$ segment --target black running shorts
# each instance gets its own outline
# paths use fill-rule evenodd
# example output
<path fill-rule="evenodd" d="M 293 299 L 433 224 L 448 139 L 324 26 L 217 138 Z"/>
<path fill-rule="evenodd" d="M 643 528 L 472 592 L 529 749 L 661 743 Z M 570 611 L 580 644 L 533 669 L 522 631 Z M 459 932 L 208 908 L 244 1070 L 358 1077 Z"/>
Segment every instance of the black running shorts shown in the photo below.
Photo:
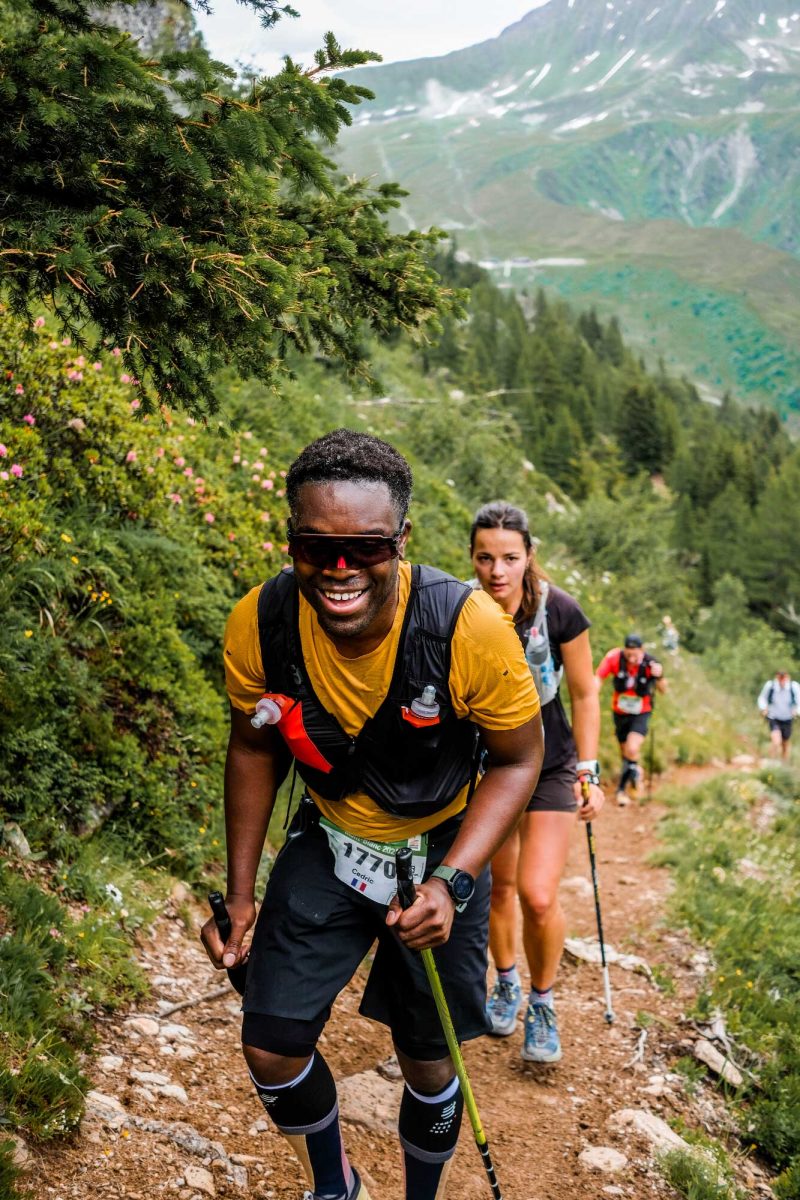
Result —
<path fill-rule="evenodd" d="M 532 798 L 526 808 L 526 812 L 562 812 L 570 814 L 577 811 L 578 803 L 574 793 L 574 786 L 576 779 L 576 760 L 574 759 L 551 770 L 543 769 Z"/>
<path fill-rule="evenodd" d="M 362 896 L 336 878 L 327 838 L 314 813 L 305 830 L 299 814 L 292 823 L 286 843 L 275 860 L 255 929 L 249 961 L 242 1036 L 243 1043 L 292 1058 L 310 1055 L 329 1017 L 333 1002 L 378 940 L 360 1007 L 361 1014 L 389 1026 L 397 1047 L 411 1058 L 428 1061 L 443 1058 L 449 1053 L 419 953 L 407 950 L 385 922 L 386 908 Z M 490 873 L 487 867 L 476 882 L 476 891 L 463 913 L 456 913 L 448 942 L 433 952 L 459 1040 L 476 1038 L 489 1030 L 485 1010 Z M 461 818 L 453 818 L 429 834 L 426 876 L 442 861 L 457 832 Z"/>
<path fill-rule="evenodd" d="M 791 739 L 793 721 L 790 719 L 785 720 L 773 718 L 769 718 L 768 721 L 770 732 L 779 731 L 783 742 L 787 742 Z"/>
<path fill-rule="evenodd" d="M 613 716 L 616 738 L 621 745 L 625 742 L 629 733 L 634 732 L 646 736 L 651 712 L 633 715 L 614 713 Z"/>

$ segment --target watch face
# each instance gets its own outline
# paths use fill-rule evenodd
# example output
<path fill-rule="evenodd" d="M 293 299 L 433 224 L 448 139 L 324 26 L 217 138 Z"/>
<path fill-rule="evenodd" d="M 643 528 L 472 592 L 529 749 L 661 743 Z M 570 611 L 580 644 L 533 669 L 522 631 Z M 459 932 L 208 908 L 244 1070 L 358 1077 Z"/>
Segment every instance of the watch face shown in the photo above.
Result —
<path fill-rule="evenodd" d="M 467 872 L 459 871 L 453 877 L 451 881 L 452 892 L 457 901 L 462 902 L 469 900 L 474 892 L 474 882 L 471 876 Z"/>

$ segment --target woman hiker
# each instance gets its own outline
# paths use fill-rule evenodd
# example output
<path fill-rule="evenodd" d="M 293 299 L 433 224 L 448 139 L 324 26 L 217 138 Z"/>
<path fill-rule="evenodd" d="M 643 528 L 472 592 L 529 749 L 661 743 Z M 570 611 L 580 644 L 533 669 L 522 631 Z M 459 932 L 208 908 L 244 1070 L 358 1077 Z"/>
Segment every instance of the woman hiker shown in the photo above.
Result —
<path fill-rule="evenodd" d="M 562 1055 L 552 992 L 564 945 L 565 921 L 557 893 L 577 815 L 586 822 L 596 817 L 603 805 L 597 757 L 600 722 L 599 700 L 594 680 L 588 620 L 576 600 L 550 582 L 535 561 L 535 548 L 524 509 L 498 500 L 479 509 L 471 529 L 471 556 L 478 586 L 491 595 L 514 622 L 540 695 L 545 741 L 545 755 L 540 778 L 517 830 L 492 859 L 492 888 L 490 918 L 490 948 L 498 975 L 486 1008 L 495 1037 L 513 1034 L 523 998 L 517 963 L 517 895 L 523 914 L 523 944 L 532 985 L 526 1010 L 522 1058 L 528 1062 L 555 1063 Z M 558 691 L 565 676 L 573 711 L 571 729 Z M 584 804 L 582 790 L 588 783 L 588 798 Z"/>

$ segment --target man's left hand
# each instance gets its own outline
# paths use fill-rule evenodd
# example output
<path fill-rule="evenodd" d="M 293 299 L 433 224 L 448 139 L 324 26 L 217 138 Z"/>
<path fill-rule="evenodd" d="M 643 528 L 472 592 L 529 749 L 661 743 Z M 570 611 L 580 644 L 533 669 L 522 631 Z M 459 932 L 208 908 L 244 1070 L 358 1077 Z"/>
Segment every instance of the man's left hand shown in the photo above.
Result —
<path fill-rule="evenodd" d="M 444 882 L 436 878 L 417 885 L 415 901 L 407 910 L 403 911 L 397 897 L 392 900 L 386 919 L 386 925 L 395 927 L 399 938 L 408 949 L 419 950 L 443 945 L 449 938 L 455 911 L 454 903 Z"/>
<path fill-rule="evenodd" d="M 589 783 L 588 792 L 588 798 L 584 801 L 583 788 L 579 780 L 575 782 L 574 787 L 575 796 L 578 802 L 578 816 L 581 821 L 591 821 L 599 814 L 605 802 L 605 796 L 599 785 Z"/>
<path fill-rule="evenodd" d="M 650 664 L 650 672 L 652 677 L 659 680 L 663 674 L 663 669 L 662 664 L 656 661 L 652 661 Z"/>

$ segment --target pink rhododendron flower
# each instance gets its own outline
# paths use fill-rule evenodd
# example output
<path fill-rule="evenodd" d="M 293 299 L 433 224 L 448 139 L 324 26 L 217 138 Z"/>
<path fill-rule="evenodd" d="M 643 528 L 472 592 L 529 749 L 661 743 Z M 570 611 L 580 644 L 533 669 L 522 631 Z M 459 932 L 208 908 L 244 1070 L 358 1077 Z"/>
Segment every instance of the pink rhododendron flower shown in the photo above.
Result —
<path fill-rule="evenodd" d="M 174 492 L 168 494 L 168 499 L 173 503 L 178 505 L 183 503 L 182 498 L 179 493 Z"/>
<path fill-rule="evenodd" d="M 30 413 L 23 415 L 23 421 L 31 427 L 35 426 L 36 422 L 35 417 Z M 21 388 L 18 386 L 18 392 Z"/>
<path fill-rule="evenodd" d="M 146 468 L 146 473 L 151 474 L 151 475 L 154 473 L 155 469 L 152 465 L 148 465 Z"/>
<path fill-rule="evenodd" d="M 52 341 L 48 343 L 49 349 L 54 350 L 58 349 L 60 344 L 58 341 Z"/>
<path fill-rule="evenodd" d="M 185 458 L 178 456 L 173 460 L 176 467 L 180 468 L 184 467 L 185 463 Z"/>
<path fill-rule="evenodd" d="M 4 481 L 9 481 L 9 472 L 4 470 L 0 472 L 0 478 Z"/>
<path fill-rule="evenodd" d="M 259 451 L 259 455 L 265 456 L 268 454 L 268 450 L 266 447 L 262 447 Z"/>
<path fill-rule="evenodd" d="M 70 337 L 66 337 L 62 339 L 61 344 L 63 346 L 69 346 L 71 343 L 71 339 Z"/>
<path fill-rule="evenodd" d="M 83 378 L 83 374 L 80 370 L 70 369 L 67 374 L 68 379 L 72 381 L 81 381 Z"/>
<path fill-rule="evenodd" d="M 281 470 L 280 473 L 281 477 L 285 479 L 287 474 L 288 473 L 284 470 Z"/>
<path fill-rule="evenodd" d="M 6 457 L 8 452 L 5 444 L 0 443 L 0 457 Z"/>
<path fill-rule="evenodd" d="M 238 453 L 233 455 L 232 462 L 235 464 L 239 464 L 241 460 L 241 458 L 239 454 Z"/>
<path fill-rule="evenodd" d="M 206 481 L 201 477 L 197 477 L 195 481 L 195 485 L 196 489 L 204 487 Z"/>
<path fill-rule="evenodd" d="M 56 940 L 60 940 L 62 936 L 60 931 L 55 927 L 51 927 L 49 930 L 49 936 Z"/>
<path fill-rule="evenodd" d="M 83 368 L 86 364 L 86 360 L 83 355 L 79 355 L 74 361 L 74 365 L 79 368 Z"/>
<path fill-rule="evenodd" d="M 130 402 L 130 410 L 135 411 L 139 409 L 141 402 L 137 397 Z"/>
<path fill-rule="evenodd" d="M 262 488 L 268 490 L 272 490 L 274 486 L 272 479 L 268 479 L 262 482 Z"/>
<path fill-rule="evenodd" d="M 193 470 L 189 465 L 184 469 L 183 473 L 187 478 L 191 478 L 193 474 Z"/>
<path fill-rule="evenodd" d="M 264 551 L 269 552 L 273 550 L 273 543 L 270 541 L 266 541 L 262 543 L 262 548 Z"/>
<path fill-rule="evenodd" d="M 132 377 L 127 373 L 121 373 L 120 379 L 123 384 L 128 384 L 132 382 Z"/>
<path fill-rule="evenodd" d="M 136 449 L 130 449 L 126 455 L 125 461 L 128 463 L 135 462 L 138 456 Z"/>
<path fill-rule="evenodd" d="M 278 489 L 276 493 L 277 497 L 282 498 L 285 496 L 285 489 Z"/>
<path fill-rule="evenodd" d="M 252 481 L 257 483 L 261 481 L 261 475 L 258 473 L 254 473 L 251 477 Z"/>
<path fill-rule="evenodd" d="M 160 459 L 164 456 L 166 450 L 162 447 L 158 447 L 156 451 L 156 457 Z"/>
<path fill-rule="evenodd" d="M 264 463 L 260 461 L 256 461 L 253 465 L 254 470 L 259 472 L 264 470 Z"/>
<path fill-rule="evenodd" d="M 205 520 L 209 525 L 214 523 L 215 519 L 215 515 L 211 512 L 207 512 L 204 517 Z"/>
<path fill-rule="evenodd" d="M 187 417 L 187 423 L 190 427 L 194 427 L 196 424 L 196 419 L 195 419 L 191 417 Z"/>
<path fill-rule="evenodd" d="M 24 394 L 25 389 L 23 385 L 18 383 L 15 388 L 15 394 L 20 395 Z M 27 414 L 23 419 L 30 424 L 36 422 L 33 422 L 33 417 L 29 422 L 28 418 L 31 414 Z"/>
<path fill-rule="evenodd" d="M 288 544 L 285 544 L 280 547 L 281 552 L 285 554 L 288 553 Z"/>
<path fill-rule="evenodd" d="M 111 351 L 112 357 L 120 357 L 121 351 L 119 347 L 114 347 Z"/>
<path fill-rule="evenodd" d="M 251 431 L 245 431 L 242 436 L 246 439 L 252 439 L 253 435 Z"/>
<path fill-rule="evenodd" d="M 228 539 L 231 543 L 232 542 L 236 540 L 236 534 L 233 532 L 229 532 L 228 535 Z"/>
<path fill-rule="evenodd" d="M 21 465 L 15 463 L 11 467 L 11 474 L 17 478 L 23 477 L 23 469 Z"/>
<path fill-rule="evenodd" d="M 34 324 L 34 328 L 39 328 L 43 327 L 45 323 L 45 318 L 42 316 L 40 316 L 35 319 Z"/>
<path fill-rule="evenodd" d="M 101 361 L 95 361 L 92 365 L 93 370 L 97 372 L 101 371 L 103 369 Z"/>
<path fill-rule="evenodd" d="M 260 519 L 263 523 L 269 521 L 270 517 L 270 513 L 265 511 L 260 514 Z"/>

